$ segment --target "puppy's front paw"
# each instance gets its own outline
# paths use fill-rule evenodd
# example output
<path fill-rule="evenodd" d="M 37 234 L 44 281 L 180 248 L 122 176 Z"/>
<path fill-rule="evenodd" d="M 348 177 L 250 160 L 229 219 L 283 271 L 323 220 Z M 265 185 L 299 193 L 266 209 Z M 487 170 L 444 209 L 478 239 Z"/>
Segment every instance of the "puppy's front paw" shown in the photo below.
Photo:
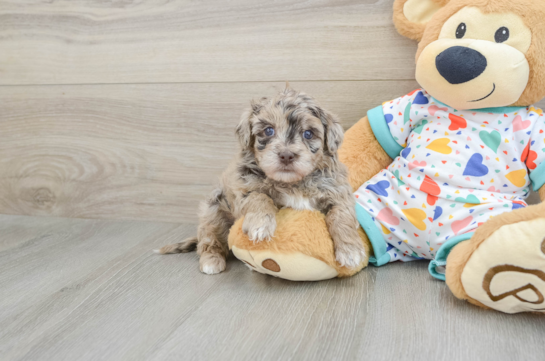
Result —
<path fill-rule="evenodd" d="M 342 241 L 344 242 L 336 242 L 335 247 L 336 260 L 340 266 L 351 268 L 356 268 L 364 261 L 367 256 L 366 252 L 361 241 L 359 237 L 350 242 Z"/>
<path fill-rule="evenodd" d="M 248 235 L 248 236 L 251 241 L 258 242 L 265 240 L 269 241 L 273 236 L 276 229 L 276 219 L 274 215 L 265 214 L 261 213 L 248 213 L 245 217 L 242 228 L 243 232 Z"/>
<path fill-rule="evenodd" d="M 219 254 L 207 253 L 203 253 L 200 258 L 199 262 L 200 266 L 200 271 L 206 274 L 211 275 L 220 273 L 224 271 L 226 267 L 226 261 L 224 257 Z"/>

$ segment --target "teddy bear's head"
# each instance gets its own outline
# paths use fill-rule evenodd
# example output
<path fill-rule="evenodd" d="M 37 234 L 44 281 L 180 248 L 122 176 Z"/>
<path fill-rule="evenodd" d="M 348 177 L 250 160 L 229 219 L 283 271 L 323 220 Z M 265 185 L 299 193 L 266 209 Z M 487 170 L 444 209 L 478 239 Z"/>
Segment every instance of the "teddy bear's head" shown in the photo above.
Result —
<path fill-rule="evenodd" d="M 508 106 L 528 106 L 545 97 L 545 0 L 396 0 L 394 4 L 394 22 L 400 34 L 420 42 L 416 56 L 416 79 L 422 87 L 436 99 L 452 107 L 460 109 L 477 109 Z"/>

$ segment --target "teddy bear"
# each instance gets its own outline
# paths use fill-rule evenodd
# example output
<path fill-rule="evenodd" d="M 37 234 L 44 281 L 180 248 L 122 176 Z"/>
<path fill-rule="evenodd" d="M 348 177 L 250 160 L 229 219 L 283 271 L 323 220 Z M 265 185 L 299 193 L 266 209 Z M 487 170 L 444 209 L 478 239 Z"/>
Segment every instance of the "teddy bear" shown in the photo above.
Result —
<path fill-rule="evenodd" d="M 348 167 L 350 183 L 353 188 L 362 241 L 371 256 L 352 270 L 339 266 L 335 261 L 333 245 L 322 214 L 308 210 L 282 209 L 277 216 L 277 229 L 273 241 L 254 243 L 242 232 L 240 218 L 232 227 L 228 243 L 234 255 L 255 271 L 295 281 L 314 281 L 354 275 L 369 264 L 382 266 L 395 261 L 429 260 L 429 274 L 445 283 L 455 296 L 482 307 L 508 313 L 545 311 L 545 203 L 529 206 L 525 202 L 532 186 L 545 202 L 545 120 L 542 110 L 532 105 L 545 97 L 545 2 L 533 0 L 394 0 L 394 21 L 399 34 L 418 41 L 416 57 L 416 79 L 421 88 L 376 107 L 346 132 L 338 157 Z"/>

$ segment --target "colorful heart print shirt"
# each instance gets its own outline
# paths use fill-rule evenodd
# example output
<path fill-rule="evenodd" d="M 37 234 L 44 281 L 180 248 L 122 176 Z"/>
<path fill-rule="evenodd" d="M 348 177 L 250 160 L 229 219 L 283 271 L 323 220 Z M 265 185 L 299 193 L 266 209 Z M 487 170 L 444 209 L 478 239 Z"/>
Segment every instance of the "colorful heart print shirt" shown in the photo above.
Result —
<path fill-rule="evenodd" d="M 531 183 L 537 191 L 545 182 L 545 118 L 541 109 L 533 107 L 510 107 L 473 110 L 456 110 L 434 99 L 423 88 L 386 103 L 368 112 L 368 117 L 376 138 L 385 150 L 394 160 L 392 164 L 356 191 L 358 218 L 368 233 L 376 233 L 368 223 L 374 223 L 387 243 L 391 261 L 405 257 L 433 259 L 439 247 L 450 238 L 472 231 L 491 217 L 503 212 L 526 206 L 525 200 L 529 194 Z M 362 215 L 362 208 L 368 215 Z"/>

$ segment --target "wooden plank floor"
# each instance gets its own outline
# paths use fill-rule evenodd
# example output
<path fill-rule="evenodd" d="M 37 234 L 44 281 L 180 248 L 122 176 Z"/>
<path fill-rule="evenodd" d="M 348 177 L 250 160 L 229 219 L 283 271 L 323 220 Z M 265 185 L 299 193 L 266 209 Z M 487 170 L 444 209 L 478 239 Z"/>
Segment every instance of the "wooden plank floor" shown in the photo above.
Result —
<path fill-rule="evenodd" d="M 352 278 L 314 283 L 294 283 L 251 272 L 236 259 L 230 259 L 226 273 L 215 276 L 199 274 L 196 254 L 158 256 L 150 250 L 193 234 L 196 226 L 134 221 L 89 220 L 20 216 L 0 216 L 0 360 L 265 360 L 350 360 L 357 359 L 392 360 L 543 360 L 545 325 L 543 317 L 535 315 L 508 315 L 483 310 L 454 298 L 443 283 L 432 279 L 426 271 L 426 263 L 394 264 L 380 268 L 368 268 Z"/>

